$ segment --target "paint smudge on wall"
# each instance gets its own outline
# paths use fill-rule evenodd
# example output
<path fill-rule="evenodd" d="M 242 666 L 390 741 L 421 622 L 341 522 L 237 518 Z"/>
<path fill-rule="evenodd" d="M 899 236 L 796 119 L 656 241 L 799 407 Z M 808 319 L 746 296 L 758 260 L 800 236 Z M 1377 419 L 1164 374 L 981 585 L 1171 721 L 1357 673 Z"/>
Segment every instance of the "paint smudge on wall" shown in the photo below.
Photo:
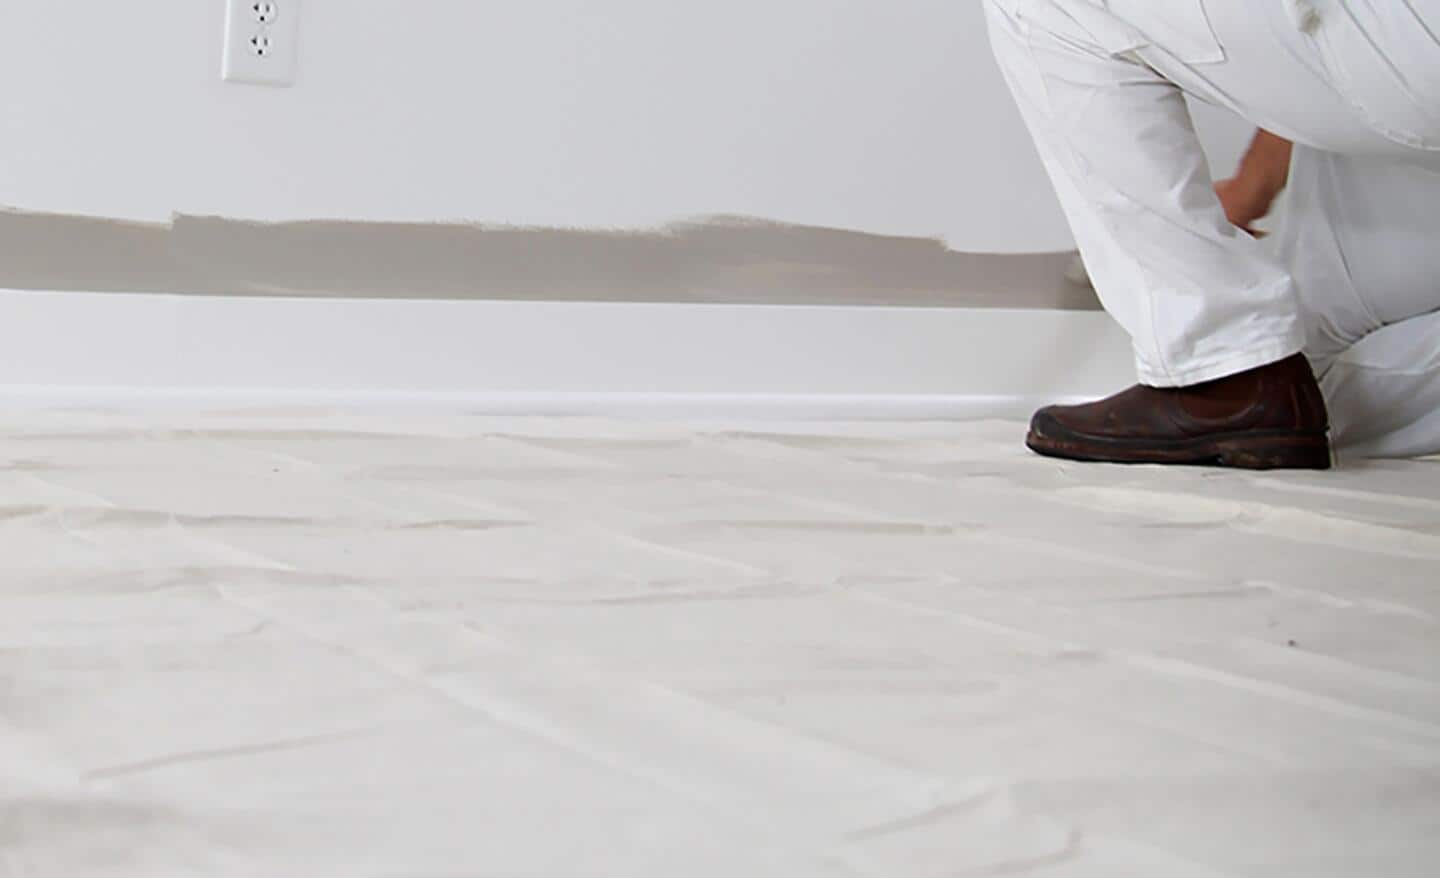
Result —
<path fill-rule="evenodd" d="M 1088 310 L 1100 307 L 1092 291 L 1065 277 L 1074 254 L 974 254 L 951 251 L 938 239 L 894 237 L 725 216 L 695 219 L 648 231 L 510 227 L 466 224 L 321 221 L 270 223 L 179 215 L 169 224 L 145 224 L 109 219 L 10 211 L 0 211 L 0 289 L 262 296 L 724 303 L 1031 308 Z"/>

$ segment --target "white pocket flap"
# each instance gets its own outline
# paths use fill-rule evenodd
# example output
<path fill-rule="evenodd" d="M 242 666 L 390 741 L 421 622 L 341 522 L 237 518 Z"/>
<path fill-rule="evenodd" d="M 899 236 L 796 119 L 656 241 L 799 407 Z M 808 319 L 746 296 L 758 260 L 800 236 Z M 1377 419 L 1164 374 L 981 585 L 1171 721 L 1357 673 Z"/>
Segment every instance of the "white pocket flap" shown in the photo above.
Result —
<path fill-rule="evenodd" d="M 1226 60 L 1225 52 L 1214 32 L 1204 6 L 1204 0 L 1083 0 L 1079 5 L 1103 6 L 1117 19 L 1143 34 L 1147 43 L 1163 49 L 1185 63 L 1217 63 Z"/>

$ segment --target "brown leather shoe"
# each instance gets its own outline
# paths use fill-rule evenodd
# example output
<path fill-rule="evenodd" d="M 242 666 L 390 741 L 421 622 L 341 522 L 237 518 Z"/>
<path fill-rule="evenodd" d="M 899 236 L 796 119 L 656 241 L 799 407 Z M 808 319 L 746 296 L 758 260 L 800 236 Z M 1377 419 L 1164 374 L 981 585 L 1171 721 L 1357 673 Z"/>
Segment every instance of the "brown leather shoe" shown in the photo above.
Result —
<path fill-rule="evenodd" d="M 1212 465 L 1257 469 L 1295 468 L 1328 469 L 1331 465 L 1327 409 L 1308 360 L 1298 354 L 1279 362 L 1193 387 L 1161 389 L 1140 385 L 1104 400 L 1080 406 L 1050 406 L 1034 415 L 1026 445 L 1042 455 L 1085 461 Z"/>

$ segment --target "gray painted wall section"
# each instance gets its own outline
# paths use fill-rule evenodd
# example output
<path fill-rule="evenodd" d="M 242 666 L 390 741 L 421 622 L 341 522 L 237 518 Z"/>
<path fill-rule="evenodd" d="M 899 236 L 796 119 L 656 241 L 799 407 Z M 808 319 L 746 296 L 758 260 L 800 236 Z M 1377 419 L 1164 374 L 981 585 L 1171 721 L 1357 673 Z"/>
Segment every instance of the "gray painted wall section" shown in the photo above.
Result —
<path fill-rule="evenodd" d="M 1065 279 L 1072 253 L 976 254 L 951 251 L 938 239 L 886 236 L 733 217 L 704 218 L 645 232 L 499 227 L 460 224 L 311 221 L 268 224 L 221 218 L 178 216 L 168 225 L 13 211 L 0 211 L 0 288 L 217 295 L 507 300 L 662 302 L 799 305 L 812 304 L 937 307 L 983 307 L 1088 310 L 1100 307 L 1092 291 Z"/>

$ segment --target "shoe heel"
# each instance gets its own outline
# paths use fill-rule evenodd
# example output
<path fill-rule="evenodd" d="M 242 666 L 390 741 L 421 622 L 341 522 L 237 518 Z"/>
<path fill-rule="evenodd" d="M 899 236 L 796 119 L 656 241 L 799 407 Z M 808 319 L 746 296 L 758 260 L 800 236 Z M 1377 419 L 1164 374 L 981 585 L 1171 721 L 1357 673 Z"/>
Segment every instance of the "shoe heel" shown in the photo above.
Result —
<path fill-rule="evenodd" d="M 1333 459 L 1328 437 L 1302 434 L 1288 436 L 1239 438 L 1218 443 L 1216 448 L 1220 465 L 1254 470 L 1290 469 L 1328 470 L 1332 468 Z"/>

